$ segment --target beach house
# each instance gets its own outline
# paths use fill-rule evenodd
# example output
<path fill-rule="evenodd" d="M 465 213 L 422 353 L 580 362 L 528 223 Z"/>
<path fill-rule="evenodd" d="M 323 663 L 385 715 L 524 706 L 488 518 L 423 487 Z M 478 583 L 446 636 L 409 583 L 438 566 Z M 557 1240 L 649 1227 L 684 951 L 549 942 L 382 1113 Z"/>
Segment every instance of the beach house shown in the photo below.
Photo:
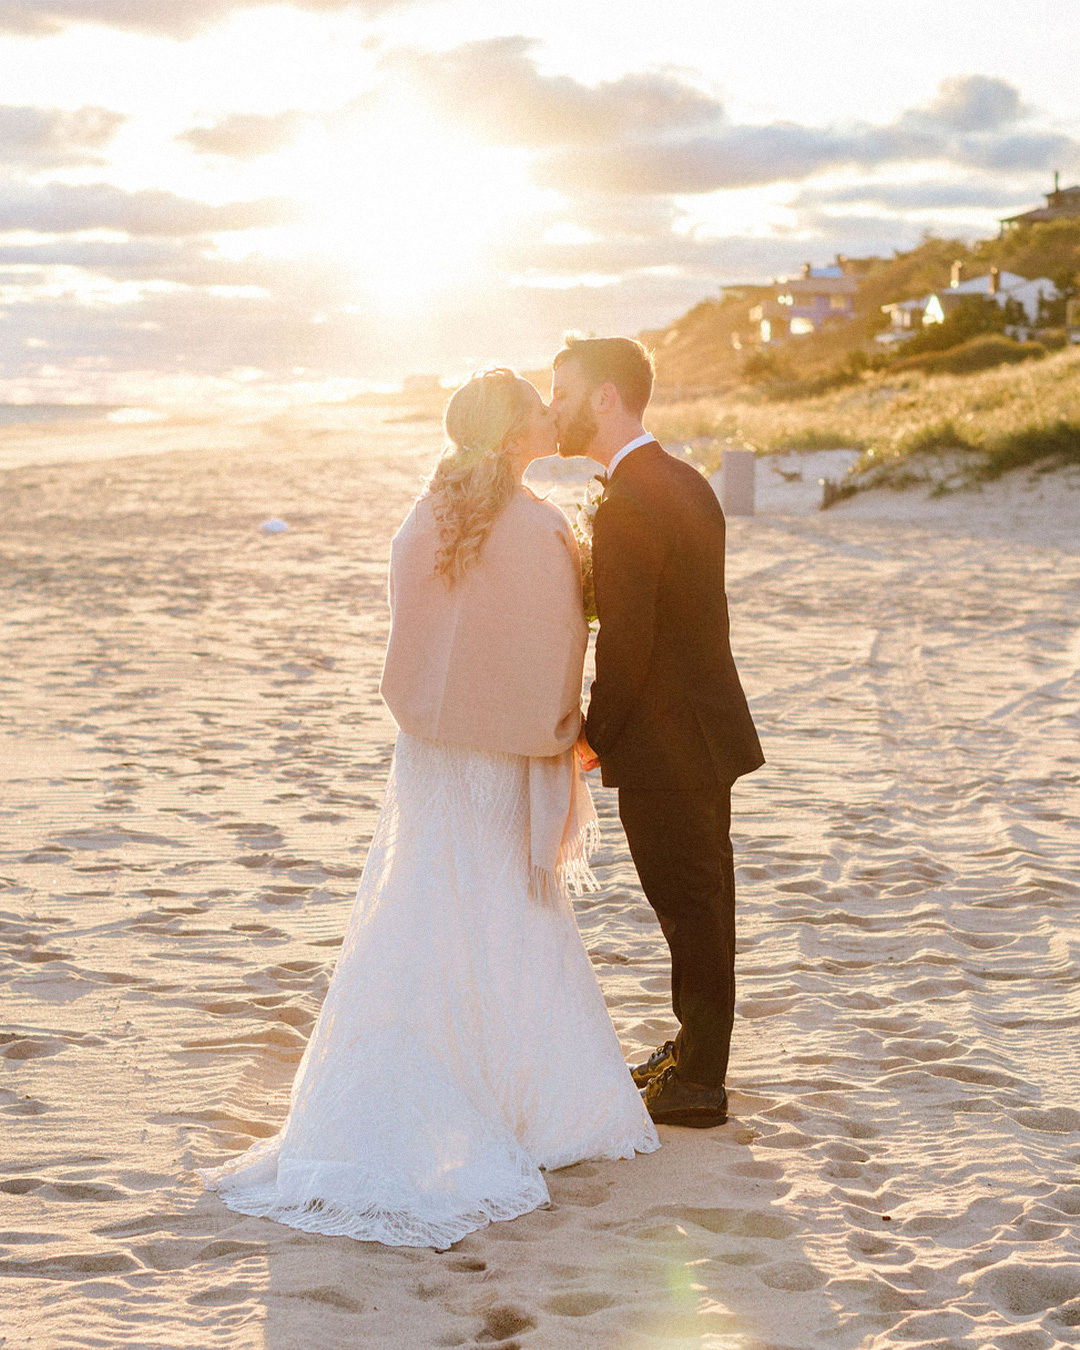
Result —
<path fill-rule="evenodd" d="M 889 318 L 890 326 L 881 333 L 877 334 L 875 340 L 884 345 L 905 340 L 919 330 L 923 324 L 926 307 L 930 297 L 925 296 L 884 305 L 880 308 Z"/>
<path fill-rule="evenodd" d="M 953 263 L 950 286 L 919 298 L 883 305 L 882 310 L 890 318 L 890 327 L 877 336 L 877 341 L 887 344 L 912 336 L 924 326 L 943 322 L 948 313 L 968 296 L 984 296 L 1006 310 L 1012 329 L 1025 330 L 1040 324 L 1043 305 L 1059 298 L 1060 293 L 1052 281 L 1045 277 L 1030 279 L 992 266 L 986 274 L 964 280 L 962 262 Z"/>
<path fill-rule="evenodd" d="M 857 278 L 846 271 L 842 259 L 836 265 L 815 268 L 811 263 L 805 263 L 797 276 L 777 279 L 772 296 L 752 308 L 749 315 L 750 320 L 757 328 L 760 341 L 765 344 L 816 332 L 826 324 L 848 321 L 854 317 L 854 298 L 858 283 Z"/>
<path fill-rule="evenodd" d="M 1059 187 L 1060 173 L 1054 172 L 1054 189 L 1045 195 L 1046 205 L 1008 218 L 1002 218 L 999 223 L 1002 234 L 1029 225 L 1063 219 L 1080 217 L 1080 184 L 1064 188 Z"/>
<path fill-rule="evenodd" d="M 966 280 L 961 280 L 961 268 L 954 264 L 952 281 L 949 288 L 936 292 L 927 297 L 922 322 L 926 324 L 942 322 L 949 311 L 962 301 L 965 296 L 980 295 L 991 299 L 1002 308 L 1008 310 L 1012 301 L 1018 322 L 1034 327 L 1039 323 L 1041 306 L 1060 297 L 1057 288 L 1049 278 L 1043 277 L 1030 280 L 1017 274 L 991 267 L 987 274 Z"/>

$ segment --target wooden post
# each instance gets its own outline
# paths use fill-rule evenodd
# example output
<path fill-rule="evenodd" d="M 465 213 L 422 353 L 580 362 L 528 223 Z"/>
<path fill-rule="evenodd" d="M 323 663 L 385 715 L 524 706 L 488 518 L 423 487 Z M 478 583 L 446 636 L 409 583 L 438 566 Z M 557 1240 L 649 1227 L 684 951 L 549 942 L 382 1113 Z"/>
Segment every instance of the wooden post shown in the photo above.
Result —
<path fill-rule="evenodd" d="M 753 516 L 755 510 L 755 492 L 756 454 L 751 450 L 724 449 L 720 477 L 720 500 L 725 514 Z"/>

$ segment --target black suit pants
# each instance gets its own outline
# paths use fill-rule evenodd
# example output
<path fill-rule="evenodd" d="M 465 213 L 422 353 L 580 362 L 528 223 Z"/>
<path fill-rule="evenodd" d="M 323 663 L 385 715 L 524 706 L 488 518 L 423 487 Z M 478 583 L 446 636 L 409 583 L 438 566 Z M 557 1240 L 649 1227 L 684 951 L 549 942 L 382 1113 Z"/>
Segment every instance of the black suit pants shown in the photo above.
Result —
<path fill-rule="evenodd" d="M 675 1039 L 678 1076 L 696 1085 L 723 1085 L 727 1070 L 735 1000 L 735 900 L 733 858 L 730 837 L 730 784 L 690 790 L 657 790 L 633 787 L 619 787 L 619 814 L 645 895 L 656 913 L 671 953 L 672 1007 L 681 1027 Z"/>

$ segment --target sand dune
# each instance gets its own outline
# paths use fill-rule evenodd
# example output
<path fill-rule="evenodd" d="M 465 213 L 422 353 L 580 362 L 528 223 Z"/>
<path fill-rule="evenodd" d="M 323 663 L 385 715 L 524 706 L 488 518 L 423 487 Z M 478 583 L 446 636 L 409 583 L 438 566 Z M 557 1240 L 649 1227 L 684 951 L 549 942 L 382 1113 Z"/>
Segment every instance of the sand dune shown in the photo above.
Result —
<path fill-rule="evenodd" d="M 447 1253 L 385 1249 L 234 1216 L 193 1174 L 273 1131 L 328 979 L 378 808 L 394 731 L 376 691 L 386 625 L 384 571 L 390 537 L 438 446 L 436 429 L 383 423 L 371 410 L 327 409 L 140 458 L 163 428 L 112 428 L 132 458 L 29 464 L 3 473 L 3 662 L 0 666 L 0 923 L 5 981 L 0 1039 L 0 1346 L 287 1350 L 473 1345 L 532 1350 L 812 1350 L 979 1346 L 1041 1350 L 1080 1343 L 1080 940 L 1077 814 L 1080 767 L 1080 530 L 1069 535 L 1062 494 L 1041 509 L 1062 527 L 987 526 L 969 499 L 853 501 L 830 513 L 732 521 L 729 550 L 735 645 L 770 763 L 737 790 L 734 832 L 740 884 L 739 1003 L 731 1076 L 733 1120 L 717 1132 L 664 1130 L 660 1153 L 617 1164 L 585 1164 L 550 1175 L 553 1208 L 474 1234 Z M 578 902 L 579 921 L 629 1059 L 671 1034 L 664 943 L 635 879 L 609 791 L 596 789 L 603 820 L 602 892 Z M 571 501 L 581 470 L 556 465 L 557 495 Z M 273 538 L 256 529 L 272 513 L 291 527 Z"/>

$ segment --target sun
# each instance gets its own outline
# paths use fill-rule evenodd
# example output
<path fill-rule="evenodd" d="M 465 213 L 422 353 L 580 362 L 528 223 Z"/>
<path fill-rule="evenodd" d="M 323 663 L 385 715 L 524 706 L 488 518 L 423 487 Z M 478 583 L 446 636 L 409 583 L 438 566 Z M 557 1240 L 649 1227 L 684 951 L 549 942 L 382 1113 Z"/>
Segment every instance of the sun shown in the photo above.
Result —
<path fill-rule="evenodd" d="M 539 192 L 529 183 L 525 158 L 510 149 L 480 145 L 437 124 L 425 110 L 404 99 L 385 104 L 374 119 L 327 136 L 320 155 L 311 146 L 301 182 L 290 184 L 290 192 L 304 201 L 309 219 L 303 229 L 308 246 L 317 253 L 344 261 L 363 293 L 374 302 L 398 307 L 425 301 L 438 293 L 477 283 L 493 267 L 500 244 L 512 238 L 515 228 L 534 209 Z"/>

